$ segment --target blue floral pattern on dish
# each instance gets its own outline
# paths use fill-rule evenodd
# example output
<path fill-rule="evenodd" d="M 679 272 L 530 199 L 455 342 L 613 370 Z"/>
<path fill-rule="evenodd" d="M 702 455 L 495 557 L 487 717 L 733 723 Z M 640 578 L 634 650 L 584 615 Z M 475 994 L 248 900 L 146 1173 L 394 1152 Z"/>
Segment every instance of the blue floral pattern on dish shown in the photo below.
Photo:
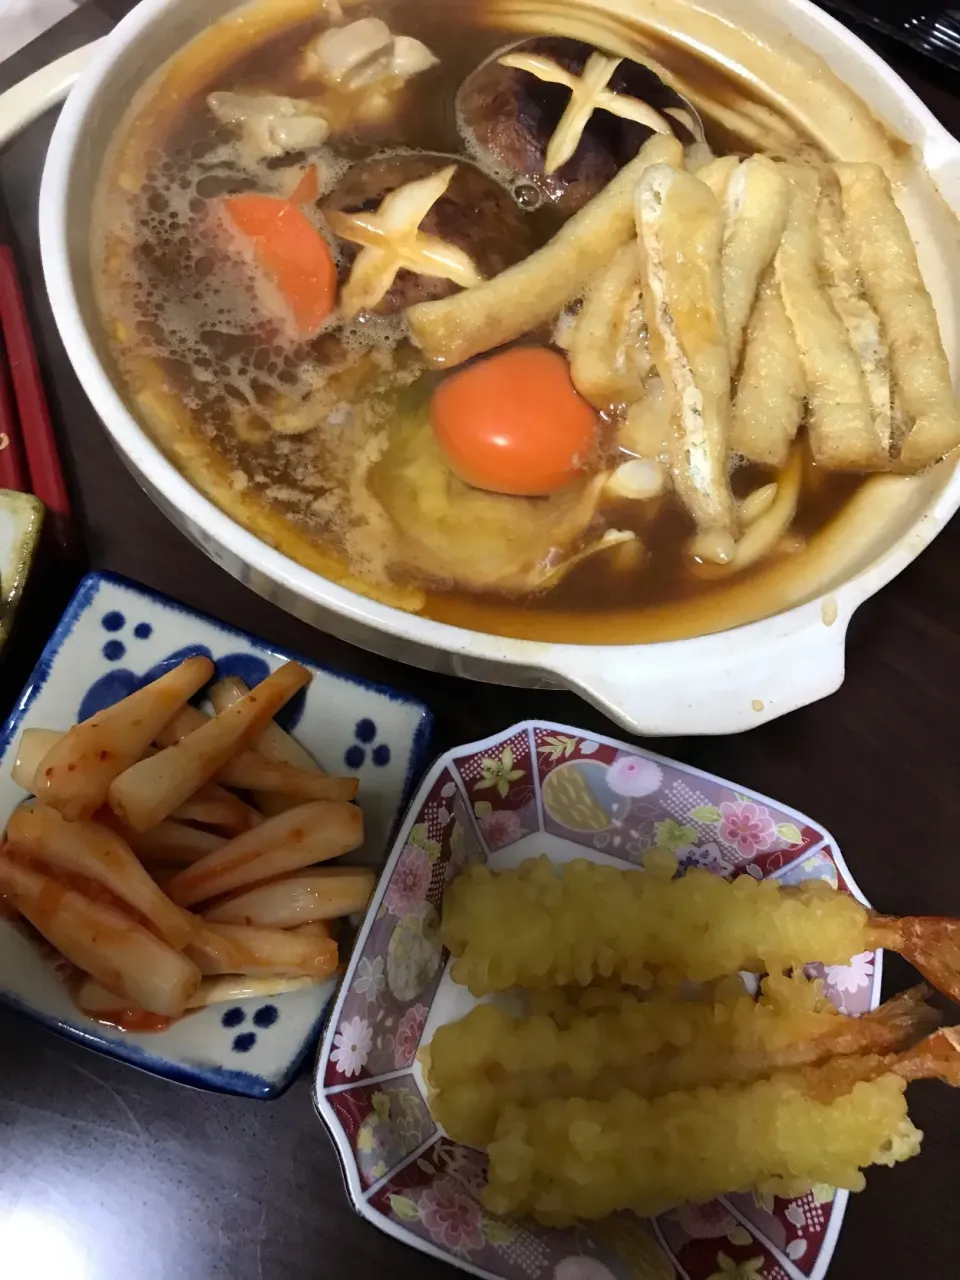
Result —
<path fill-rule="evenodd" d="M 348 769 L 357 770 L 363 767 L 366 762 L 368 750 L 372 764 L 382 768 L 390 763 L 391 753 L 389 745 L 384 742 L 376 742 L 378 731 L 377 725 L 372 719 L 364 718 L 357 722 L 354 730 L 355 742 L 344 752 L 344 762 Z"/>
<path fill-rule="evenodd" d="M 77 720 L 84 720 L 150 683 L 189 657 L 206 656 L 214 662 L 216 670 L 215 679 L 220 680 L 230 676 L 237 677 L 250 687 L 260 683 L 270 673 L 270 667 L 262 658 L 242 652 L 229 653 L 217 659 L 205 645 L 189 645 L 176 650 L 139 675 L 127 668 L 113 668 L 94 682 L 84 695 L 77 713 Z M 300 723 L 307 693 L 303 689 L 278 713 L 277 720 L 289 733 Z M 107 661 L 118 661 L 125 656 L 126 647 L 120 639 L 111 639 L 104 644 L 102 652 Z M 119 632 L 125 625 L 124 616 L 115 610 L 104 616 L 101 624 L 106 631 Z M 134 627 L 134 635 L 143 640 L 149 639 L 153 630 L 150 624 L 141 622 Z"/>

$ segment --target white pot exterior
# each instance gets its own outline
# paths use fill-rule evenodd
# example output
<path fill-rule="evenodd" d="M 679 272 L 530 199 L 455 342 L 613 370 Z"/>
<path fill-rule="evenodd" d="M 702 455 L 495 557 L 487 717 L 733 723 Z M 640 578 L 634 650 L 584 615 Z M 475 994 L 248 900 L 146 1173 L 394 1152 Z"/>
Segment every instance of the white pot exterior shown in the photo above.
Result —
<path fill-rule="evenodd" d="M 960 505 L 960 469 L 925 487 L 923 502 L 905 522 L 893 508 L 882 534 L 855 551 L 847 575 L 807 602 L 756 623 L 693 639 L 628 646 L 559 645 L 505 638 L 459 629 L 374 602 L 332 583 L 271 548 L 228 517 L 186 481 L 131 415 L 107 373 L 104 344 L 89 282 L 89 230 L 92 190 L 112 127 L 136 90 L 161 62 L 214 18 L 235 7 L 232 0 L 144 0 L 102 43 L 66 103 L 52 140 L 43 178 L 40 208 L 41 243 L 46 281 L 58 328 L 78 377 L 132 474 L 175 524 L 226 570 L 266 598 L 322 629 L 371 650 L 427 668 L 498 683 L 571 687 L 630 731 L 641 734 L 713 734 L 738 732 L 832 693 L 843 680 L 846 629 L 854 610 L 916 557 Z M 752 31 L 789 30 L 825 58 L 898 134 L 915 145 L 946 206 L 960 212 L 960 147 L 889 67 L 836 22 L 804 0 L 781 0 L 773 18 L 762 0 L 711 0 L 709 10 Z M 943 270 L 957 227 L 934 193 L 922 210 L 906 209 L 939 311 L 948 353 L 955 349 L 960 317 L 960 283 Z"/>

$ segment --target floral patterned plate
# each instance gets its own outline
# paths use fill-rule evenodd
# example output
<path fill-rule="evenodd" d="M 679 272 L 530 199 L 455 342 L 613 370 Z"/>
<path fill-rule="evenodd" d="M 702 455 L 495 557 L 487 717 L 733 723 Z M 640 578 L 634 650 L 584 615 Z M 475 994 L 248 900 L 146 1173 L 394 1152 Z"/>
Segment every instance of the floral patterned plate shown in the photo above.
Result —
<path fill-rule="evenodd" d="M 737 1195 L 705 1205 L 681 1207 L 648 1221 L 627 1213 L 565 1231 L 498 1219 L 480 1206 L 486 1159 L 477 1151 L 451 1143 L 431 1119 L 415 1055 L 436 1027 L 463 1015 L 476 1001 L 450 979 L 439 935 L 444 887 L 464 866 L 481 860 L 502 868 L 543 852 L 558 862 L 581 856 L 604 862 L 636 864 L 653 844 L 674 848 L 683 867 L 701 866 L 728 877 L 743 873 L 790 883 L 818 877 L 862 899 L 828 833 L 802 814 L 706 774 L 632 746 L 550 723 L 528 722 L 446 754 L 432 767 L 407 815 L 361 933 L 321 1048 L 315 1082 L 315 1102 L 339 1149 L 350 1196 L 359 1213 L 398 1239 L 478 1276 L 507 1280 L 819 1280 L 827 1271 L 848 1195 L 823 1186 L 793 1200 Z M 848 967 L 814 967 L 838 1008 L 855 1015 L 876 1007 L 880 996 L 880 952 L 861 955 Z"/>
<path fill-rule="evenodd" d="M 126 696 L 191 653 L 202 653 L 214 659 L 219 675 L 235 675 L 254 685 L 290 655 L 122 578 L 94 572 L 83 579 L 6 724 L 0 730 L 0 830 L 26 794 L 9 777 L 21 733 L 27 727 L 65 728 Z M 91 1048 L 175 1080 L 205 1088 L 257 1097 L 274 1097 L 289 1084 L 314 1044 L 335 989 L 334 981 L 281 996 L 274 1001 L 249 1000 L 203 1009 L 157 1033 L 121 1032 L 82 1016 L 48 959 L 31 936 L 10 918 L 0 918 L 0 1000 Z M 314 675 L 310 686 L 281 712 L 280 720 L 329 771 L 357 773 L 366 829 L 366 845 L 352 858 L 380 868 L 407 791 L 422 769 L 432 717 L 423 705 L 403 694 L 306 663 Z"/>

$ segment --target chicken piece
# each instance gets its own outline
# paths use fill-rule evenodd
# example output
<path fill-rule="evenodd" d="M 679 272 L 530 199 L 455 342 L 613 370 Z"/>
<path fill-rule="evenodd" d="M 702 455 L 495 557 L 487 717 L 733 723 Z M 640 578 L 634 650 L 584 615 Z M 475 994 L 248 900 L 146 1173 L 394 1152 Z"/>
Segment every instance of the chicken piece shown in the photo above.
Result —
<path fill-rule="evenodd" d="M 277 95 L 236 93 L 229 91 L 218 91 L 208 95 L 207 104 L 210 111 L 221 123 L 240 127 L 243 144 L 255 158 L 277 157 L 318 147 L 328 138 L 330 123 L 315 103 Z"/>
<path fill-rule="evenodd" d="M 517 596 L 552 586 L 583 555 L 569 555 L 586 538 L 606 476 L 602 473 L 570 485 L 551 497 L 529 498 L 500 495 L 472 488 L 455 477 L 443 457 L 425 411 L 401 418 L 393 428 L 388 450 L 369 475 L 367 484 L 397 530 L 400 547 L 392 570 L 445 585 Z M 606 548 L 626 539 L 619 535 L 594 544 L 588 549 Z"/>
<path fill-rule="evenodd" d="M 525 257 L 532 247 L 530 230 L 508 194 L 474 165 L 460 161 L 445 187 L 418 222 L 416 233 L 440 242 L 460 255 L 466 255 L 481 277 L 492 277 Z M 404 186 L 430 178 L 451 167 L 448 157 L 419 153 L 371 159 L 353 166 L 323 206 L 332 229 L 341 237 L 341 278 L 351 278 L 356 261 L 368 249 L 382 255 L 378 240 L 387 238 L 376 234 L 384 200 Z M 417 302 L 437 300 L 457 291 L 462 285 L 448 275 L 421 274 L 402 265 L 378 302 L 361 304 L 379 314 L 394 314 Z M 444 268 L 438 261 L 436 271 Z"/>
<path fill-rule="evenodd" d="M 383 19 L 367 17 L 324 32 L 307 46 L 301 62 L 301 76 L 306 79 L 319 79 L 332 88 L 347 92 L 352 92 L 391 78 L 405 81 L 437 65 L 439 60 L 424 43 L 409 36 L 394 35 Z"/>
<path fill-rule="evenodd" d="M 652 132 L 676 133 L 684 143 L 697 140 L 699 123 L 688 103 L 667 87 L 653 71 L 637 62 L 611 57 L 578 40 L 560 37 L 530 39 L 488 60 L 466 79 L 456 99 L 461 131 L 480 153 L 521 183 L 528 183 L 565 214 L 573 213 L 596 195 L 635 154 Z"/>

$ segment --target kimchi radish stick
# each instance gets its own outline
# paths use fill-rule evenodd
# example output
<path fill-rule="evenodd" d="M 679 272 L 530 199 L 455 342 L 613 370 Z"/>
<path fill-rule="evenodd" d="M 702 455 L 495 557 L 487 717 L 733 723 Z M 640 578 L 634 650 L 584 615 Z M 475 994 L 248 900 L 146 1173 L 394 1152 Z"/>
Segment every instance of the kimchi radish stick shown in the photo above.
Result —
<path fill-rule="evenodd" d="M 200 928 L 188 952 L 204 975 L 241 974 L 267 976 L 324 978 L 335 972 L 338 959 L 337 943 L 328 937 L 306 936 L 280 930 L 231 925 L 207 926 Z"/>
<path fill-rule="evenodd" d="M 239 975 L 204 977 L 196 994 L 190 1002 L 189 1008 L 201 1008 L 216 1004 L 229 1003 L 252 998 L 263 999 L 314 986 L 323 979 L 307 976 L 290 977 Z"/>
<path fill-rule="evenodd" d="M 207 921 L 286 928 L 346 916 L 365 909 L 375 886 L 376 874 L 367 868 L 335 866 L 316 868 L 261 885 L 230 897 L 203 914 Z"/>
<path fill-rule="evenodd" d="M 228 841 L 222 836 L 171 820 L 167 820 L 143 833 L 134 832 L 120 824 L 111 812 L 112 824 L 140 860 L 152 863 L 164 864 L 174 867 L 188 866 L 224 846 Z"/>
<path fill-rule="evenodd" d="M 246 999 L 264 999 L 317 985 L 322 979 L 304 976 L 294 977 L 228 975 L 203 978 L 187 1009 L 198 1009 L 224 1003 L 232 1003 Z M 132 1001 L 109 991 L 91 978 L 84 978 L 76 995 L 76 1002 L 79 1008 L 91 1017 L 111 1020 L 126 1015 L 144 1013 Z"/>
<path fill-rule="evenodd" d="M 89 818 L 102 803 L 116 778 L 140 759 L 157 734 L 183 704 L 211 678 L 214 669 L 211 660 L 195 656 L 113 706 L 72 727 L 41 761 L 35 774 L 34 787 L 38 798 L 58 809 L 70 820 Z"/>
<path fill-rule="evenodd" d="M 230 835 L 237 835 L 262 823 L 262 815 L 223 787 L 213 783 L 207 783 L 173 813 L 172 819 L 183 822 L 192 822 L 222 829 Z"/>
<path fill-rule="evenodd" d="M 219 774 L 221 781 L 239 789 L 280 794 L 295 800 L 352 800 L 358 791 L 359 783 L 358 778 L 346 776 L 336 777 L 326 775 L 318 771 L 306 771 L 287 764 L 267 759 L 249 750 L 235 758 Z"/>
<path fill-rule="evenodd" d="M 102 985 L 117 992 L 149 1012 L 175 1017 L 181 1014 L 199 987 L 201 973 L 195 964 L 121 911 L 89 899 L 74 890 L 67 889 L 48 876 L 0 856 L 0 890 L 43 937 L 77 967 L 92 975 Z"/>
<path fill-rule="evenodd" d="M 306 770 L 278 760 L 269 759 L 255 750 L 245 750 L 232 759 L 216 775 L 220 782 L 239 789 L 275 793 L 300 801 L 305 800 L 352 800 L 359 787 L 358 779 L 351 777 L 329 777 L 315 767 Z M 164 730 L 159 739 L 165 746 L 181 742 L 211 720 L 202 710 L 189 706 L 184 708 Z"/>
<path fill-rule="evenodd" d="M 361 811 L 351 804 L 318 800 L 267 820 L 259 827 L 238 837 L 181 872 L 166 886 L 171 899 L 183 906 L 190 906 L 236 889 L 259 883 L 355 850 L 363 841 L 363 819 Z"/>
<path fill-rule="evenodd" d="M 303 770 L 316 773 L 324 772 L 310 754 L 289 734 L 273 720 L 253 745 L 254 749 L 267 759 Z M 227 677 L 212 687 L 208 695 L 215 711 L 220 712 L 247 693 L 249 687 L 237 677 Z M 255 792 L 254 800 L 258 808 L 267 816 L 275 815 L 295 806 L 297 801 L 289 796 L 278 792 L 265 790 Z M 303 799 L 324 798 L 319 796 L 302 796 Z"/>
<path fill-rule="evenodd" d="M 40 728 L 24 729 L 18 746 L 16 759 L 11 774 L 15 783 L 32 794 L 34 790 L 34 782 L 40 763 L 55 744 L 62 740 L 64 736 L 60 731 Z"/>
<path fill-rule="evenodd" d="M 56 810 L 37 802 L 30 802 L 15 810 L 8 823 L 6 837 L 8 844 L 46 869 L 67 871 L 86 877 L 105 887 L 148 920 L 164 940 L 178 950 L 183 950 L 194 931 L 194 918 L 167 898 L 120 836 L 110 829 L 95 822 L 69 822 Z"/>
<path fill-rule="evenodd" d="M 290 698 L 310 680 L 310 673 L 297 663 L 288 662 L 270 675 L 248 695 L 218 716 L 210 720 L 180 742 L 129 768 L 111 783 L 108 794 L 110 806 L 122 821 L 136 830 L 145 831 L 167 817 L 201 786 L 215 777 L 231 757 L 245 748 Z M 162 726 L 156 726 L 151 735 L 152 740 Z"/>
<path fill-rule="evenodd" d="M 321 771 L 317 763 L 306 749 L 302 746 L 275 721 L 271 721 L 251 745 L 253 750 L 272 760 L 292 765 L 302 770 Z M 218 714 L 250 692 L 249 687 L 237 677 L 228 677 L 213 685 L 209 692 L 210 701 Z"/>
<path fill-rule="evenodd" d="M 43 728 L 31 728 L 24 730 L 18 747 L 17 756 L 11 772 L 12 779 L 25 790 L 34 793 L 39 767 L 42 761 L 55 745 L 65 739 L 65 732 Z M 155 748 L 149 746 L 143 753 L 144 757 L 155 754 Z"/>

